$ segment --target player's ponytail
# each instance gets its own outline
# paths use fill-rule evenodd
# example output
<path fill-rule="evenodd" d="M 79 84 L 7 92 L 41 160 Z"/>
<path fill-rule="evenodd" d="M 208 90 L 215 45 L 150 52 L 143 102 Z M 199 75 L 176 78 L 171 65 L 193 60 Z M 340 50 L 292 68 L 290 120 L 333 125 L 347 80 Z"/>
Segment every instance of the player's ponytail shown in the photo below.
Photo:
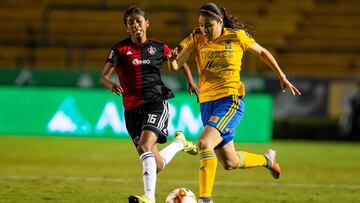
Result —
<path fill-rule="evenodd" d="M 200 10 L 198 14 L 211 16 L 219 20 L 221 20 L 222 19 L 224 24 L 222 25 L 226 28 L 229 28 L 235 30 L 245 30 L 249 35 L 253 34 L 253 31 L 250 26 L 247 25 L 239 22 L 238 21 L 236 17 L 231 15 L 228 13 L 227 12 L 224 7 L 218 7 L 216 4 L 212 3 L 208 3 L 200 7 Z"/>
<path fill-rule="evenodd" d="M 249 26 L 245 24 L 238 22 L 238 19 L 234 16 L 228 13 L 224 7 L 220 7 L 220 9 L 223 14 L 223 19 L 224 27 L 229 28 L 236 30 L 245 30 L 248 34 L 252 35 L 253 34 L 253 30 L 252 30 L 251 26 Z"/>

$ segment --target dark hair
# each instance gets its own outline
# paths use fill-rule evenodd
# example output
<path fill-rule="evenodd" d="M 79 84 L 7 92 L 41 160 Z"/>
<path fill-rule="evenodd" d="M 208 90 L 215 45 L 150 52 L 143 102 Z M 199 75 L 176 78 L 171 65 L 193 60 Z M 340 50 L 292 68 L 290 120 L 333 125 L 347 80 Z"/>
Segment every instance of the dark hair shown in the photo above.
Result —
<path fill-rule="evenodd" d="M 127 25 L 127 20 L 128 16 L 129 16 L 133 13 L 137 13 L 145 18 L 145 20 L 147 20 L 147 16 L 145 12 L 139 7 L 137 5 L 133 5 L 129 7 L 125 12 L 123 16 L 123 20 L 125 25 Z"/>
<path fill-rule="evenodd" d="M 209 16 L 214 17 L 219 20 L 223 20 L 223 26 L 234 30 L 240 30 L 240 29 L 245 31 L 249 34 L 251 35 L 254 33 L 251 27 L 245 24 L 238 22 L 238 19 L 234 16 L 233 16 L 228 13 L 227 12 L 224 7 L 218 7 L 216 4 L 212 3 L 208 3 L 200 7 L 199 14 L 200 15 L 205 15 Z"/>

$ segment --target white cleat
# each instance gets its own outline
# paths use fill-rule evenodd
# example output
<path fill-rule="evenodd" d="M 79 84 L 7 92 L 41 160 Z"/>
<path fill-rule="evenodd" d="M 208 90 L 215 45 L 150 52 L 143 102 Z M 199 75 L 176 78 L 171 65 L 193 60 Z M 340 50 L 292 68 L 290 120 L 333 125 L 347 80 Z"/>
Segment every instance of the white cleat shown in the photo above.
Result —
<path fill-rule="evenodd" d="M 267 166 L 266 166 L 270 171 L 272 176 L 276 179 L 278 179 L 279 178 L 281 173 L 281 169 L 279 165 L 276 161 L 276 151 L 274 150 L 270 149 L 264 153 L 265 158 L 266 156 L 267 162 Z"/>

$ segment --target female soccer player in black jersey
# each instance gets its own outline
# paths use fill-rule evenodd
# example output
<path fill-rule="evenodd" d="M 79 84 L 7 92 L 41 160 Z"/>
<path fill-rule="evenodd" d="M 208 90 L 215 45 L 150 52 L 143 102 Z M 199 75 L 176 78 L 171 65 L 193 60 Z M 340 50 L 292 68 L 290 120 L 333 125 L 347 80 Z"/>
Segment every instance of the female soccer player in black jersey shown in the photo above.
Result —
<path fill-rule="evenodd" d="M 135 195 L 129 197 L 129 202 L 138 202 L 151 203 L 155 202 L 156 173 L 161 171 L 170 161 L 177 152 L 182 150 L 194 155 L 198 151 L 193 143 L 186 141 L 185 136 L 180 132 L 175 133 L 173 142 L 159 152 L 155 143 L 166 143 L 168 134 L 167 128 L 169 115 L 169 108 L 166 100 L 174 97 L 173 92 L 165 86 L 161 79 L 160 73 L 162 68 L 163 61 L 168 60 L 168 55 L 171 54 L 171 49 L 165 44 L 159 41 L 147 38 L 147 29 L 149 26 L 149 22 L 145 13 L 142 9 L 136 6 L 131 6 L 126 11 L 123 17 L 127 32 L 130 34 L 130 37 L 119 42 L 112 47 L 108 56 L 102 72 L 100 82 L 114 93 L 122 95 L 124 108 L 126 127 L 138 151 L 143 168 L 144 195 L 140 196 Z M 113 82 L 109 78 L 114 69 L 118 76 L 120 84 Z M 195 86 L 188 68 L 186 64 L 182 67 L 186 75 L 191 82 Z"/>

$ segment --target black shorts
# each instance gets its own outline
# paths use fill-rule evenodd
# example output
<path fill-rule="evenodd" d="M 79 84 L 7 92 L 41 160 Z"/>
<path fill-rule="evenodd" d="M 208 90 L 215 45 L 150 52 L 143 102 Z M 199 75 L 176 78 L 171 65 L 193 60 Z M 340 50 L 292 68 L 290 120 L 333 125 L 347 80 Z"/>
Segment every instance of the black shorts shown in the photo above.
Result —
<path fill-rule="evenodd" d="M 126 126 L 127 130 L 133 141 L 136 146 L 141 134 L 142 130 L 149 130 L 153 132 L 157 135 L 158 139 L 157 138 L 157 143 L 166 143 L 167 141 L 168 132 L 167 128 L 168 124 L 169 112 L 168 101 L 163 101 L 161 102 L 146 104 L 143 107 L 131 110 L 125 110 L 124 114 L 125 118 Z"/>

